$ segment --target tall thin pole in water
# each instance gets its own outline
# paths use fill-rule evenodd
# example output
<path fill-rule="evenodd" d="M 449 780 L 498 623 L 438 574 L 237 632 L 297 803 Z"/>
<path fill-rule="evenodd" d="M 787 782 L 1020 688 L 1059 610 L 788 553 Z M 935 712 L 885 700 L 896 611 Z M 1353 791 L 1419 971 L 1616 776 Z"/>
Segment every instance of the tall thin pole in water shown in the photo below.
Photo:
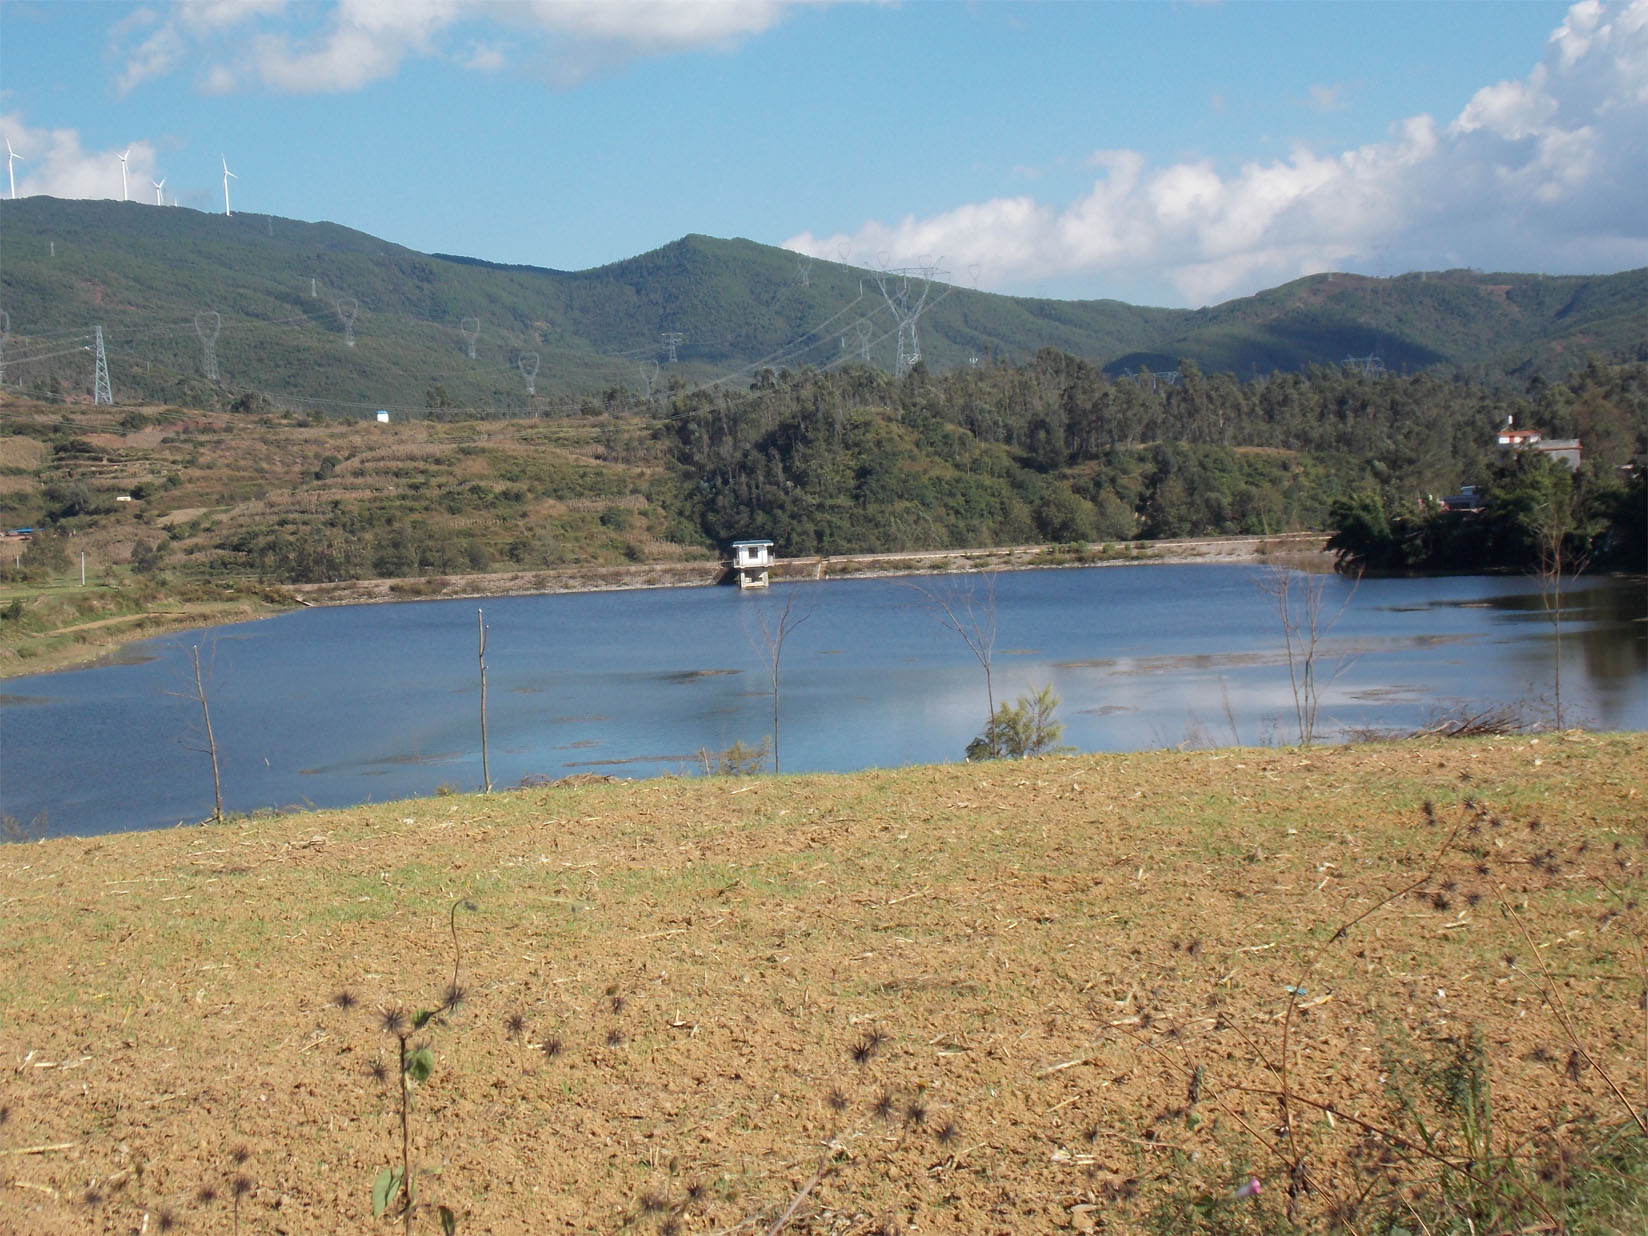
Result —
<path fill-rule="evenodd" d="M 485 655 L 487 639 L 487 629 L 484 623 L 483 610 L 477 608 L 478 639 L 478 655 L 480 682 L 480 719 L 481 749 L 483 768 L 483 791 L 489 793 L 492 787 L 490 779 L 487 734 L 486 703 L 486 670 Z"/>
<path fill-rule="evenodd" d="M 204 733 L 208 752 L 211 760 L 215 799 L 214 820 L 221 823 L 223 819 L 223 807 L 217 750 L 211 724 L 207 699 L 204 690 L 200 666 L 198 644 L 190 647 L 197 696 L 202 709 Z"/>

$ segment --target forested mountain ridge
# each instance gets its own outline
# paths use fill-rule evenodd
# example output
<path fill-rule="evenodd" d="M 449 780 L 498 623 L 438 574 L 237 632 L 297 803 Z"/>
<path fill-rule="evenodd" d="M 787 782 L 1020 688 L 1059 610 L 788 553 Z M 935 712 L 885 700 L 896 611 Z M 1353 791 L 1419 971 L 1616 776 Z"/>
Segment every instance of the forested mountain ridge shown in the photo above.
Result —
<path fill-rule="evenodd" d="M 899 322 L 873 271 L 749 242 L 691 235 L 649 253 L 591 270 L 568 272 L 417 252 L 344 227 L 251 214 L 221 215 L 139 204 L 35 197 L 0 203 L 0 306 L 8 315 L 5 382 L 21 392 L 60 398 L 91 394 L 94 370 L 85 348 L 101 325 L 116 399 L 209 407 L 272 405 L 358 417 L 382 407 L 404 413 L 538 414 L 680 388 L 747 387 L 763 369 L 895 368 Z M 1177 371 L 1185 359 L 1207 374 L 1228 372 L 1242 379 L 1356 358 L 1398 374 L 1433 367 L 1486 379 L 1564 376 L 1595 354 L 1608 361 L 1648 359 L 1648 269 L 1607 276 L 1542 276 L 1453 271 L 1378 278 L 1322 274 L 1201 311 L 1143 308 L 1112 301 L 1063 301 L 991 295 L 946 282 L 909 287 L 911 305 L 926 292 L 916 329 L 923 363 L 935 375 L 993 361 L 1022 362 L 1051 347 L 1110 375 Z"/>

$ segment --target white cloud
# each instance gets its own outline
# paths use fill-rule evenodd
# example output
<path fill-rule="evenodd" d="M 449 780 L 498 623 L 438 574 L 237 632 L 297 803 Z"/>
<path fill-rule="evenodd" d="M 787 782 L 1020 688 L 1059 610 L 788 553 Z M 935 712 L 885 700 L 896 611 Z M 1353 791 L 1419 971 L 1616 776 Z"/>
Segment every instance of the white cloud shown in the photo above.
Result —
<path fill-rule="evenodd" d="M 460 62 L 464 67 L 473 71 L 492 73 L 500 71 L 508 65 L 507 50 L 499 44 L 475 42 L 461 58 Z"/>
<path fill-rule="evenodd" d="M 1329 85 L 1316 84 L 1311 86 L 1309 93 L 1309 105 L 1312 109 L 1323 113 L 1345 109 L 1348 105 L 1345 99 L 1347 88 L 1341 84 Z"/>
<path fill-rule="evenodd" d="M 110 38 L 119 50 L 129 36 L 141 36 L 136 45 L 117 51 L 123 64 L 117 80 L 117 88 L 123 95 L 147 81 L 167 75 L 187 63 L 201 41 L 228 35 L 236 27 L 285 10 L 288 0 L 185 0 L 172 6 L 170 19 L 145 5 L 111 27 Z"/>
<path fill-rule="evenodd" d="M 581 39 L 629 44 L 648 53 L 678 51 L 701 46 L 721 44 L 766 30 L 780 21 L 785 4 L 780 0 L 719 0 L 709 3 L 680 0 L 532 0 L 527 6 L 533 25 Z"/>
<path fill-rule="evenodd" d="M 557 86 L 569 86 L 643 56 L 660 56 L 703 48 L 726 49 L 779 23 L 789 7 L 827 0 L 342 0 L 324 8 L 278 0 L 176 0 L 164 16 L 144 8 L 117 25 L 111 35 L 121 67 L 118 82 L 123 93 L 188 65 L 208 94 L 256 88 L 298 94 L 354 91 L 394 75 L 407 58 L 445 56 L 463 68 L 490 73 L 510 63 L 525 64 Z M 476 30 L 509 32 L 510 41 L 475 35 Z"/>
<path fill-rule="evenodd" d="M 126 144 L 104 150 L 90 151 L 82 149 L 79 132 L 73 129 L 33 129 L 25 123 L 22 113 L 10 112 L 0 116 L 0 131 L 19 157 L 12 169 L 15 175 L 18 196 L 45 195 L 64 198 L 121 200 L 122 190 L 121 165 L 118 156 L 129 149 Z M 152 181 L 159 179 L 155 148 L 149 141 L 131 141 L 126 166 L 127 191 L 131 201 L 153 202 Z"/>
<path fill-rule="evenodd" d="M 1505 81 L 1479 90 L 1451 126 L 1455 133 L 1464 134 L 1482 129 L 1516 141 L 1537 131 L 1550 120 L 1556 109 L 1556 104 L 1545 88 L 1547 74 L 1540 64 L 1526 81 Z"/>
<path fill-rule="evenodd" d="M 1226 172 L 1203 160 L 1151 168 L 1137 151 L 1102 151 L 1088 159 L 1101 175 L 1083 196 L 1062 206 L 1016 197 L 969 204 L 922 219 L 866 223 L 850 234 L 798 234 L 784 245 L 824 257 L 842 248 L 887 254 L 891 266 L 912 264 L 918 255 L 944 254 L 948 266 L 977 263 L 991 288 L 1012 289 L 1081 277 L 1095 287 L 1163 274 L 1185 303 L 1204 305 L 1303 275 L 1365 263 L 1378 245 L 1393 270 L 1469 264 L 1492 268 L 1590 271 L 1648 265 L 1648 0 L 1609 6 L 1586 0 L 1573 6 L 1527 77 L 1484 87 L 1444 126 L 1424 114 L 1399 121 L 1385 140 L 1330 155 L 1297 146 L 1285 159 L 1250 163 Z"/>

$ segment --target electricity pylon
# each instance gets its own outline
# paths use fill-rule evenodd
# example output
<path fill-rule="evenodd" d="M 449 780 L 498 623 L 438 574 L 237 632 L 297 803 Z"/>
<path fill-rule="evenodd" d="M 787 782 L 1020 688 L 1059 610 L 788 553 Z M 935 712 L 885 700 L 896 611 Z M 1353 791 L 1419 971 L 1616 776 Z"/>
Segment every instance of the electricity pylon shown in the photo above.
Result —
<path fill-rule="evenodd" d="M 933 282 L 949 274 L 934 264 L 925 264 L 920 266 L 872 271 L 873 276 L 898 325 L 897 355 L 895 377 L 902 377 L 921 360 L 917 324 Z"/>
<path fill-rule="evenodd" d="M 219 381 L 219 373 L 215 348 L 215 342 L 221 327 L 221 316 L 216 311 L 208 311 L 196 314 L 195 329 L 204 346 L 204 376 L 211 381 Z"/>
<path fill-rule="evenodd" d="M 95 359 L 94 404 L 113 405 L 112 395 L 101 324 L 95 328 Z"/>
<path fill-rule="evenodd" d="M 358 301 L 352 297 L 344 297 L 337 302 L 337 311 L 344 326 L 346 346 L 351 348 L 355 347 L 354 326 L 359 310 Z"/>

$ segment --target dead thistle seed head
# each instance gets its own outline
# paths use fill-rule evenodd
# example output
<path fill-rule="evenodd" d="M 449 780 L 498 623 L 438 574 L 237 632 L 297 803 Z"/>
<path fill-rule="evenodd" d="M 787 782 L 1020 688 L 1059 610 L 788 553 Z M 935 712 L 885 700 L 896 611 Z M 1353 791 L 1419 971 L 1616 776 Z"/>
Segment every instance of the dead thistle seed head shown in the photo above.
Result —
<path fill-rule="evenodd" d="M 390 1006 L 380 1010 L 378 1019 L 380 1027 L 387 1033 L 398 1038 L 404 1038 L 407 1034 L 409 1025 L 407 1015 L 400 1006 Z"/>
<path fill-rule="evenodd" d="M 895 1097 L 889 1092 L 883 1089 L 872 1103 L 871 1110 L 874 1116 L 879 1119 L 886 1120 L 890 1119 L 895 1107 Z"/>
<path fill-rule="evenodd" d="M 960 1128 L 954 1120 L 946 1120 L 936 1132 L 936 1138 L 941 1145 L 949 1146 L 960 1140 L 961 1133 Z"/>
<path fill-rule="evenodd" d="M 523 1013 L 519 1011 L 514 1011 L 505 1018 L 505 1026 L 508 1037 L 512 1039 L 518 1039 L 523 1036 L 526 1026 L 526 1019 Z"/>
<path fill-rule="evenodd" d="M 838 1088 L 832 1088 L 828 1093 L 825 1100 L 828 1107 L 833 1111 L 838 1113 L 846 1109 L 848 1102 L 846 1095 Z"/>
<path fill-rule="evenodd" d="M 204 1205 L 208 1205 L 214 1202 L 218 1196 L 218 1191 L 214 1185 L 208 1183 L 200 1186 L 195 1195 L 197 1203 Z"/>
<path fill-rule="evenodd" d="M 540 1050 L 547 1059 L 554 1060 L 562 1054 L 563 1044 L 561 1037 L 553 1034 L 546 1037 L 540 1044 Z"/>
<path fill-rule="evenodd" d="M 237 1200 L 250 1194 L 256 1185 L 248 1175 L 241 1173 L 235 1175 L 231 1182 L 231 1193 Z"/>
<path fill-rule="evenodd" d="M 357 1000 L 354 994 L 348 988 L 338 990 L 334 995 L 332 1002 L 338 1009 L 347 1012 L 356 1007 Z"/>
<path fill-rule="evenodd" d="M 250 1159 L 250 1151 L 244 1143 L 235 1145 L 229 1152 L 230 1159 L 237 1166 L 242 1166 Z"/>

